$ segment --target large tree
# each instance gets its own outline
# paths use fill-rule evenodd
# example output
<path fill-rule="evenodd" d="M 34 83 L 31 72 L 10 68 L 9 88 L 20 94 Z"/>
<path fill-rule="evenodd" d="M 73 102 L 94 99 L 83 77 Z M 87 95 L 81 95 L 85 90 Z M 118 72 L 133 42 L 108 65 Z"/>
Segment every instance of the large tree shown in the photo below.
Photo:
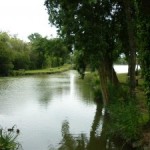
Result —
<path fill-rule="evenodd" d="M 68 0 L 45 0 L 45 4 L 48 10 L 50 22 L 56 26 L 59 30 L 58 31 L 61 37 L 65 39 L 69 47 L 73 46 L 77 50 L 82 51 L 83 56 L 86 60 L 83 62 L 93 65 L 98 71 L 100 78 L 101 89 L 103 97 L 104 105 L 108 105 L 107 104 L 109 100 L 108 87 L 108 81 L 114 85 L 118 85 L 118 80 L 115 72 L 113 67 L 113 63 L 119 54 L 116 50 L 116 46 L 118 39 L 118 33 L 116 32 L 117 28 L 115 19 L 117 14 L 119 10 L 119 7 L 117 7 L 116 2 L 112 3 L 108 0 L 103 1 L 99 0 L 95 1 L 94 0 L 84 1 L 77 1 L 79 0 L 73 2 Z"/>

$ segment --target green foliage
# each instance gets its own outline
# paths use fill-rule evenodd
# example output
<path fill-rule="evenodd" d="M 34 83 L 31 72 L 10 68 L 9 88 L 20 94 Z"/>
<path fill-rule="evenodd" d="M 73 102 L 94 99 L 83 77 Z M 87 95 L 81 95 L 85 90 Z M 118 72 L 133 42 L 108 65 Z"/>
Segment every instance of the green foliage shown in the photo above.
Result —
<path fill-rule="evenodd" d="M 36 68 L 54 67 L 60 66 L 64 64 L 68 58 L 69 54 L 68 50 L 64 43 L 61 39 L 47 39 L 47 37 L 43 37 L 37 33 L 33 33 L 35 34 L 31 34 L 29 37 L 31 43 L 32 51 L 33 51 L 32 56 L 33 57 L 35 62 L 32 61 L 32 63 L 35 63 Z"/>
<path fill-rule="evenodd" d="M 139 58 L 142 70 L 142 74 L 144 78 L 145 89 L 145 93 L 147 97 L 147 104 L 149 111 L 149 120 L 150 118 L 150 41 L 149 43 L 150 39 L 150 16 L 145 16 L 145 15 L 141 9 L 139 5 L 139 10 L 140 10 L 138 22 L 137 26 L 138 30 L 138 40 L 139 54 Z"/>
<path fill-rule="evenodd" d="M 30 61 L 29 55 L 26 53 L 17 52 L 15 55 L 15 57 L 13 61 L 14 66 L 14 70 L 25 69 L 29 69 Z"/>
<path fill-rule="evenodd" d="M 77 68 L 80 73 L 82 78 L 84 78 L 85 65 L 86 66 L 88 65 L 99 71 L 99 73 L 103 79 L 101 79 L 102 92 L 104 100 L 104 106 L 109 101 L 108 99 L 107 80 L 111 80 L 115 84 L 117 84 L 117 80 L 114 74 L 114 80 L 111 78 L 115 72 L 112 73 L 113 67 L 113 63 L 117 58 L 121 52 L 119 34 L 121 27 L 122 27 L 118 18 L 118 16 L 122 10 L 119 8 L 123 8 L 115 1 L 106 0 L 104 1 L 93 0 L 85 1 L 69 1 L 63 0 L 59 1 L 55 0 L 46 0 L 45 3 L 49 14 L 49 18 L 50 22 L 58 28 L 58 33 L 66 42 L 68 46 L 73 52 L 77 51 Z"/>
<path fill-rule="evenodd" d="M 36 33 L 29 35 L 30 43 L 26 43 L 16 37 L 13 37 L 7 33 L 3 32 L 0 32 L 0 74 L 1 76 L 14 75 L 19 73 L 20 74 L 25 74 L 21 71 L 17 71 L 19 70 L 38 69 L 39 69 L 55 67 L 61 66 L 65 64 L 69 58 L 69 52 L 65 44 L 62 39 L 47 39 L 47 37 L 42 37 L 40 34 Z"/>
<path fill-rule="evenodd" d="M 0 75 L 6 76 L 11 74 L 13 69 L 17 70 L 20 69 L 25 69 L 29 68 L 30 63 L 29 52 L 29 48 L 28 44 L 15 37 L 13 37 L 4 32 L 1 32 L 0 35 Z"/>
<path fill-rule="evenodd" d="M 45 4 L 48 10 L 50 22 L 60 29 L 58 31 L 61 36 L 67 43 L 70 48 L 70 49 L 74 49 L 82 52 L 84 55 L 85 62 L 95 66 L 99 65 L 101 61 L 102 62 L 107 61 L 104 59 L 108 59 L 115 60 L 118 55 L 119 51 L 115 51 L 116 43 L 118 43 L 118 33 L 115 33 L 116 29 L 118 31 L 119 27 L 116 22 L 117 11 L 118 12 L 119 12 L 118 7 L 116 7 L 116 11 L 114 11 L 114 15 L 112 12 L 114 3 L 111 6 L 111 2 L 107 0 L 105 2 L 101 2 L 96 0 L 82 1 L 76 1 L 72 2 L 64 0 L 60 1 L 52 0 L 45 0 Z"/>
<path fill-rule="evenodd" d="M 110 92 L 111 102 L 107 108 L 109 113 L 110 119 L 109 134 L 113 137 L 119 137 L 123 139 L 127 142 L 130 142 L 139 138 L 141 133 L 140 122 L 139 123 L 141 116 L 137 103 L 132 99 L 130 98 L 128 93 L 128 89 L 124 89 L 122 88 L 120 89 L 110 86 L 109 90 Z"/>
<path fill-rule="evenodd" d="M 12 62 L 14 66 L 14 70 L 25 69 L 31 68 L 30 67 L 30 50 L 29 45 L 16 37 L 10 37 L 10 42 L 13 56 L 13 60 Z"/>
<path fill-rule="evenodd" d="M 14 66 L 13 65 L 11 62 L 6 64 L 1 64 L 0 67 L 0 75 L 5 76 L 6 76 L 10 75 L 12 71 Z"/>
<path fill-rule="evenodd" d="M 139 139 L 141 136 L 142 129 L 141 125 L 142 125 L 140 121 L 144 119 L 142 119 L 142 114 L 139 110 L 139 104 L 138 100 L 132 99 L 130 96 L 129 92 L 129 88 L 126 83 L 126 74 L 122 74 L 118 76 L 122 84 L 122 87 L 114 87 L 113 85 L 109 84 L 109 91 L 110 99 L 111 103 L 108 105 L 107 110 L 109 116 L 108 135 L 110 135 L 111 138 L 118 138 L 118 137 L 124 140 L 125 140 L 126 143 L 130 143 L 135 140 Z M 140 96 L 139 94 L 136 95 Z"/>
<path fill-rule="evenodd" d="M 68 49 L 62 39 L 56 39 L 58 38 L 49 40 L 48 45 L 47 52 L 51 59 L 51 67 L 55 67 L 60 66 L 67 62 L 68 57 L 69 59 L 69 55 L 70 51 L 69 53 Z"/>
<path fill-rule="evenodd" d="M 82 51 L 76 51 L 74 52 L 73 63 L 75 64 L 75 68 L 81 76 L 83 80 L 84 77 L 86 68 L 85 57 Z"/>
<path fill-rule="evenodd" d="M 5 32 L 3 33 L 0 32 L 0 75 L 1 75 L 5 76 L 10 74 L 10 73 L 13 68 L 12 59 L 13 61 L 12 53 L 9 41 L 9 35 L 6 33 Z"/>
<path fill-rule="evenodd" d="M 92 88 L 94 95 L 94 99 L 99 102 L 102 102 L 102 93 L 100 89 L 100 83 L 98 75 L 96 72 L 91 72 L 93 73 L 88 73 L 85 75 L 85 79 L 87 82 Z"/>
<path fill-rule="evenodd" d="M 13 129 L 12 127 L 12 129 L 4 130 L 5 129 L 0 129 L 0 150 L 20 150 L 18 149 L 22 147 L 21 146 L 16 140 L 19 134 L 15 131 Z"/>

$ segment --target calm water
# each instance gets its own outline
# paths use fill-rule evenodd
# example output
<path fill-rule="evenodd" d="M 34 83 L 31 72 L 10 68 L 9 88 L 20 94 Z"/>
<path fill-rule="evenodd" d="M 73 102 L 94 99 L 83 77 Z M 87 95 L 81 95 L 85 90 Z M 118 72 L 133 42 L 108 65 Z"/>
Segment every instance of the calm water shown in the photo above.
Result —
<path fill-rule="evenodd" d="M 79 79 L 79 74 L 75 71 L 69 71 L 64 73 L 51 75 L 30 76 L 24 77 L 12 77 L 0 78 L 0 125 L 3 127 L 9 128 L 15 125 L 19 128 L 21 132 L 18 139 L 22 146 L 24 150 L 52 150 L 56 149 L 63 150 L 68 150 L 66 147 L 69 147 L 69 150 L 73 150 L 78 147 L 78 150 L 84 150 L 85 148 L 91 150 L 105 150 L 107 145 L 103 133 L 104 111 L 101 105 L 96 104 L 93 99 L 93 94 L 90 86 L 82 80 Z"/>
<path fill-rule="evenodd" d="M 73 146 L 78 145 L 79 141 L 84 141 L 86 145 L 90 141 L 91 134 L 100 134 L 102 129 L 102 110 L 101 108 L 97 110 L 97 107 L 93 100 L 93 95 L 89 86 L 83 81 L 78 78 L 78 74 L 74 71 L 65 72 L 65 73 L 50 75 L 35 76 L 21 77 L 12 77 L 0 78 L 0 125 L 7 128 L 12 127 L 15 123 L 21 132 L 18 139 L 22 146 L 24 150 L 46 150 L 56 148 L 63 148 L 66 144 L 66 139 L 68 139 L 68 145 Z M 94 125 L 95 114 L 99 116 L 97 121 Z M 91 133 L 93 127 L 94 133 Z"/>

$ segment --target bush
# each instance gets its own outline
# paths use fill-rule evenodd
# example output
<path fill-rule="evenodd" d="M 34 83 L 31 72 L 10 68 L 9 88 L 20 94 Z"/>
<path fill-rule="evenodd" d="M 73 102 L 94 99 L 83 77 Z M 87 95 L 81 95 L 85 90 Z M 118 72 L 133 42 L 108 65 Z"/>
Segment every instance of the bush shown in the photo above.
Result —
<path fill-rule="evenodd" d="M 14 66 L 13 65 L 12 63 L 7 63 L 9 64 L 0 64 L 0 76 L 6 76 L 10 75 L 12 71 Z"/>

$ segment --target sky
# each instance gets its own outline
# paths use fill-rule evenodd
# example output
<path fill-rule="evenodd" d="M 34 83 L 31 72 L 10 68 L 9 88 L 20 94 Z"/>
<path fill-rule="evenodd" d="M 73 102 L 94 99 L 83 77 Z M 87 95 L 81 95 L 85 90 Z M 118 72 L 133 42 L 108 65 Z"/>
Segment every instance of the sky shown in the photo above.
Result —
<path fill-rule="evenodd" d="M 44 5 L 44 1 L 46 0 L 0 0 L 0 31 L 7 32 L 11 35 L 18 35 L 16 36 L 22 40 L 27 41 L 28 41 L 28 36 L 33 33 L 38 33 L 42 35 L 43 37 L 48 36 L 49 38 L 51 37 L 55 37 L 57 36 L 56 29 L 55 27 L 51 27 L 51 26 L 48 20 L 48 16 L 46 8 Z"/>

